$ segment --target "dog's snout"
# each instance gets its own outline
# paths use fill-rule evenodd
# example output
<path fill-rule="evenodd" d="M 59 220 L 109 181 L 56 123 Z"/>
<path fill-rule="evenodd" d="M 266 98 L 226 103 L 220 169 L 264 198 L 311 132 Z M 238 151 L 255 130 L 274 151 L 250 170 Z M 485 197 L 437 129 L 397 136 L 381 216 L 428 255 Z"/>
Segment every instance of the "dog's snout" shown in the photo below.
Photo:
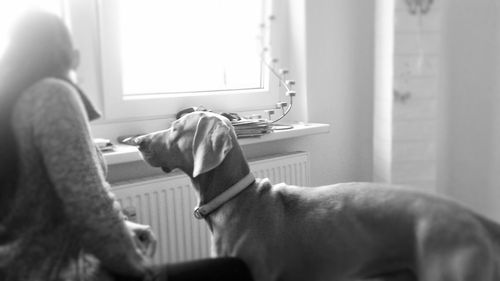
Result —
<path fill-rule="evenodd" d="M 144 152 L 148 150 L 149 150 L 149 145 L 150 141 L 148 137 L 144 136 L 138 136 L 134 137 L 131 137 L 124 140 L 123 142 L 130 145 L 137 146 L 139 150 Z"/>

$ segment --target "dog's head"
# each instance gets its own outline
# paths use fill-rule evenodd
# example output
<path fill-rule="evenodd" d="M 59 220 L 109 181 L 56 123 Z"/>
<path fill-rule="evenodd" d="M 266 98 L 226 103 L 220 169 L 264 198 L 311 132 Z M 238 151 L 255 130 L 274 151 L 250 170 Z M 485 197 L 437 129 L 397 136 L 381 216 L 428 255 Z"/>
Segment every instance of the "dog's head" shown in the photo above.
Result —
<path fill-rule="evenodd" d="M 231 124 L 229 120 L 222 116 L 211 112 L 201 112 L 197 111 L 183 116 L 183 117 L 173 122 L 169 129 L 152 133 L 134 138 L 131 143 L 139 146 L 139 149 L 145 161 L 152 166 L 157 167 L 161 167 L 167 173 L 176 168 L 178 168 L 194 178 L 201 174 L 209 171 L 221 164 L 227 154 L 233 148 L 233 142 L 236 138 Z"/>

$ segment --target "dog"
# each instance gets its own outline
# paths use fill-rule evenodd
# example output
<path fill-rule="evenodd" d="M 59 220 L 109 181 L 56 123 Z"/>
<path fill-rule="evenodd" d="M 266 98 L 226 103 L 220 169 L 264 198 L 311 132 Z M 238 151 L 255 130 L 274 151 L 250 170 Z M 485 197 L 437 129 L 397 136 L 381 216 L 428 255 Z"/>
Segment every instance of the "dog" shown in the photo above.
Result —
<path fill-rule="evenodd" d="M 500 225 L 449 199 L 402 187 L 373 183 L 352 182 L 318 187 L 303 187 L 287 185 L 283 183 L 273 185 L 266 179 L 255 179 L 251 173 L 230 122 L 218 114 L 207 112 L 192 112 L 173 122 L 169 129 L 137 137 L 132 140 L 139 148 L 144 160 L 152 166 L 162 168 L 166 173 L 178 168 L 190 177 L 199 197 L 199 205 L 195 211 L 195 216 L 206 221 L 213 235 L 212 246 L 216 256 L 238 256 L 247 263 L 256 281 L 281 280 L 321 281 L 330 280 L 411 280 L 434 281 L 473 281 L 500 280 Z"/>

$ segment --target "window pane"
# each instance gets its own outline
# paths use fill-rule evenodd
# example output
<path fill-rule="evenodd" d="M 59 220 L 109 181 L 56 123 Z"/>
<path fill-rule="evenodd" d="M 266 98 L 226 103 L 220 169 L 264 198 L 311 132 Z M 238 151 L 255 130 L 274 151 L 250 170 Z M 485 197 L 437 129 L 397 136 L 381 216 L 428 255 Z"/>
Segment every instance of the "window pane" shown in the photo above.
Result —
<path fill-rule="evenodd" d="M 262 34 L 259 25 L 262 20 L 262 1 L 256 0 L 119 0 L 120 13 L 122 72 L 123 90 L 126 95 L 139 94 L 193 92 L 261 88 L 262 84 L 260 54 Z"/>

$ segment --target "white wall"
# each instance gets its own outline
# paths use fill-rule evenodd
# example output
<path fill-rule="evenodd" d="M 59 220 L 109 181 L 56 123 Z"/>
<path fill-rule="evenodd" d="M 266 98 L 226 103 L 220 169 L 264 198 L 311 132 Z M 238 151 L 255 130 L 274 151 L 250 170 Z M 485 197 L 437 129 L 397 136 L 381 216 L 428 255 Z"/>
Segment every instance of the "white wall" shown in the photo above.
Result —
<path fill-rule="evenodd" d="M 374 51 L 375 55 L 374 70 L 374 102 L 373 106 L 374 110 L 373 119 L 373 180 L 376 182 L 391 182 L 392 176 L 392 165 L 393 151 L 392 147 L 393 105 L 394 77 L 394 47 L 395 27 L 394 10 L 395 4 L 394 0 L 385 0 L 383 1 L 378 1 L 375 10 L 375 42 Z"/>
<path fill-rule="evenodd" d="M 323 184 L 335 182 L 359 180 L 370 181 L 372 177 L 372 134 L 373 98 L 374 88 L 373 84 L 374 66 L 374 28 L 375 5 L 374 1 L 356 0 L 316 0 L 307 2 L 306 10 L 307 28 L 307 108 L 308 120 L 312 122 L 322 122 L 331 124 L 331 134 L 322 139 L 313 140 L 309 145 L 311 151 L 316 156 L 312 164 L 313 168 L 323 171 L 316 175 L 318 184 Z"/>
<path fill-rule="evenodd" d="M 443 98 L 442 109 L 444 124 L 442 135 L 443 156 L 440 174 L 441 182 L 445 188 L 443 192 L 467 204 L 476 210 L 493 218 L 500 220 L 500 104 L 498 89 L 499 72 L 498 65 L 500 54 L 498 40 L 499 31 L 497 21 L 499 16 L 498 1 L 494 0 L 447 0 L 444 21 L 445 28 L 443 50 L 445 57 L 443 71 Z"/>

